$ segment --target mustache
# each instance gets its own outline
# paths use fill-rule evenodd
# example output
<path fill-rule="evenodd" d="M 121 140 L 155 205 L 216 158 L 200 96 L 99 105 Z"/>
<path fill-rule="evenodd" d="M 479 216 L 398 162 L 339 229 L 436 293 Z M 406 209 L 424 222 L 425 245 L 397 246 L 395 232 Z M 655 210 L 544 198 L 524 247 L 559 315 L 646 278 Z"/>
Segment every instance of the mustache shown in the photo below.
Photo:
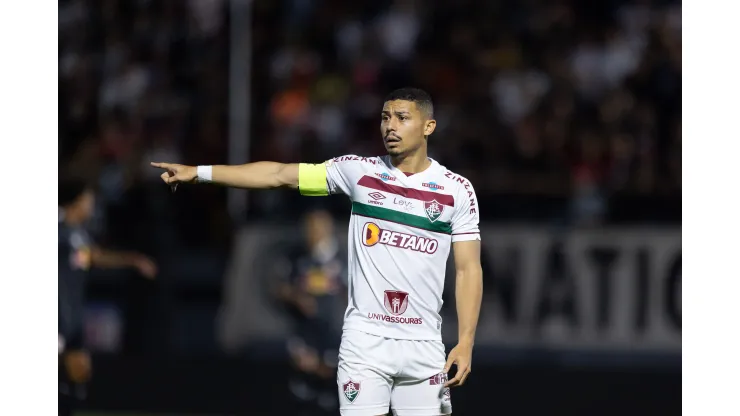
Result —
<path fill-rule="evenodd" d="M 393 132 L 389 132 L 384 135 L 384 139 L 387 140 L 390 138 L 392 138 L 400 140 L 403 139 L 397 133 Z"/>

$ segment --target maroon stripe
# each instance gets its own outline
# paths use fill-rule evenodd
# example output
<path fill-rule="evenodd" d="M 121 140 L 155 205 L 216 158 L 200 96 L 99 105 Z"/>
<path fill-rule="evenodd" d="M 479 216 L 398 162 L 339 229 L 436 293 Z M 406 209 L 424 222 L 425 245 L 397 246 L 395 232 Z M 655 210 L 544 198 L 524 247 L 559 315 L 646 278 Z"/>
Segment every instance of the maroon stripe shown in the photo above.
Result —
<path fill-rule="evenodd" d="M 480 232 L 468 232 L 464 233 L 455 233 L 451 235 L 461 235 L 476 234 L 480 234 Z"/>
<path fill-rule="evenodd" d="M 450 195 L 427 191 L 412 189 L 386 183 L 380 179 L 368 176 L 364 176 L 358 181 L 358 185 L 360 185 L 377 190 L 383 191 L 401 196 L 426 202 L 434 200 L 441 204 L 454 207 L 454 198 Z"/>

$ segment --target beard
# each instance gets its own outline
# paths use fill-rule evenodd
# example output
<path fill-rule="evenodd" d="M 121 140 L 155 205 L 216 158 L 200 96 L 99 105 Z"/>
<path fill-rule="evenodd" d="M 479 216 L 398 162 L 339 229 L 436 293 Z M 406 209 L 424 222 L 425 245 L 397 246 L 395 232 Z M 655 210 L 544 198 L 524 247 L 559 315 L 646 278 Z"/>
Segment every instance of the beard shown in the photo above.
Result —
<path fill-rule="evenodd" d="M 387 154 L 393 157 L 395 157 L 402 156 L 405 152 L 401 151 L 403 150 L 398 148 L 387 149 L 386 147 Z"/>

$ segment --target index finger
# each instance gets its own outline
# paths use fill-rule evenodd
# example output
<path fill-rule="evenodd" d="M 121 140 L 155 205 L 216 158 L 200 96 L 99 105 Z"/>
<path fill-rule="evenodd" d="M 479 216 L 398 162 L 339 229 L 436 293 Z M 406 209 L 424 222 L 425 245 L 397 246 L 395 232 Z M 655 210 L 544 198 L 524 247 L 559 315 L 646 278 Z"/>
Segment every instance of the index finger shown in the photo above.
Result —
<path fill-rule="evenodd" d="M 173 165 L 169 163 L 151 162 L 151 166 L 164 169 L 170 169 L 174 166 Z"/>

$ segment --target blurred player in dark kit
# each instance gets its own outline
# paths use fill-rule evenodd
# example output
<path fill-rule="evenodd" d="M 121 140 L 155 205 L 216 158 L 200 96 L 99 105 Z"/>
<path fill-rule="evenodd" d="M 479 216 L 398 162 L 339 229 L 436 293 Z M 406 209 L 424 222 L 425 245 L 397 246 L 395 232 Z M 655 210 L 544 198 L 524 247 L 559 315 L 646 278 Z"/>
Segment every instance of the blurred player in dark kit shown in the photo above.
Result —
<path fill-rule="evenodd" d="M 286 253 L 286 262 L 290 267 L 278 289 L 278 296 L 287 306 L 293 321 L 293 334 L 289 341 L 288 347 L 296 372 L 290 383 L 290 390 L 302 412 L 310 414 L 325 412 L 336 413 L 337 407 L 335 378 L 340 334 L 339 319 L 344 302 L 340 297 L 346 290 L 346 255 L 336 237 L 333 220 L 328 212 L 314 209 L 304 217 L 304 241 Z"/>
<path fill-rule="evenodd" d="M 134 268 L 146 278 L 154 278 L 157 272 L 156 264 L 143 254 L 106 250 L 95 246 L 85 228 L 86 222 L 92 217 L 95 198 L 94 190 L 83 181 L 67 180 L 59 184 L 58 257 L 58 317 L 59 357 L 59 415 L 71 415 L 78 404 L 86 396 L 85 385 L 91 377 L 91 358 L 84 345 L 84 330 L 85 285 L 90 268 Z"/>

